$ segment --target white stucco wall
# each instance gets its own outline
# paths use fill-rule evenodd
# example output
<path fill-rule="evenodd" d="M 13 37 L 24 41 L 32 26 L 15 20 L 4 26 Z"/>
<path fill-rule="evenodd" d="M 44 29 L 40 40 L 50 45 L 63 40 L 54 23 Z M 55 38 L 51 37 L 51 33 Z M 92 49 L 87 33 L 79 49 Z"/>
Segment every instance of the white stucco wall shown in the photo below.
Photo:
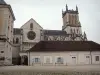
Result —
<path fill-rule="evenodd" d="M 29 61 L 29 65 L 33 65 L 33 58 L 38 57 L 40 57 L 41 63 L 42 66 L 46 60 L 45 59 L 44 60 L 45 56 L 50 56 L 51 58 L 52 65 L 55 65 L 56 59 L 56 58 L 60 56 L 63 57 L 64 61 L 63 65 L 78 65 L 91 64 L 91 60 L 92 62 L 92 64 L 100 64 L 100 57 L 99 56 L 99 61 L 97 62 L 96 63 L 94 56 L 95 58 L 95 53 L 96 55 L 100 56 L 100 50 L 99 52 L 93 51 L 95 52 L 85 51 L 68 51 L 64 52 L 33 52 L 35 53 L 31 52 L 30 55 L 28 52 L 28 56 L 29 60 L 27 61 Z M 74 59 L 71 57 L 76 57 L 76 60 L 72 60 Z M 86 58 L 87 55 L 89 58 Z M 92 59 L 91 57 L 92 55 Z"/>

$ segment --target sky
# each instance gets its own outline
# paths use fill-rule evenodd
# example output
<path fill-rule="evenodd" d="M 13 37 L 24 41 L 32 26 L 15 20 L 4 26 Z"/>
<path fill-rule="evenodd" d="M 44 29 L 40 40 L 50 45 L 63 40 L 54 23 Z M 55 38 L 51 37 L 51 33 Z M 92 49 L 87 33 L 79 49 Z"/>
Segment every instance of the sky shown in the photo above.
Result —
<path fill-rule="evenodd" d="M 99 34 L 100 28 L 100 10 L 99 6 L 100 8 L 99 2 L 100 4 L 100 0 L 5 0 L 6 2 L 7 3 L 11 5 L 15 16 L 16 18 L 15 23 L 14 21 L 14 26 L 15 28 L 19 28 L 23 25 L 29 20 L 32 18 L 37 22 L 45 29 L 57 30 L 61 30 L 62 28 L 63 23 L 62 18 L 62 9 L 65 10 L 65 5 L 67 4 L 69 9 L 73 9 L 75 10 L 77 4 L 79 11 L 79 17 L 81 24 L 83 33 L 85 31 L 87 35 L 88 40 L 90 40 L 94 41 L 98 43 L 100 43 L 100 32 Z"/>

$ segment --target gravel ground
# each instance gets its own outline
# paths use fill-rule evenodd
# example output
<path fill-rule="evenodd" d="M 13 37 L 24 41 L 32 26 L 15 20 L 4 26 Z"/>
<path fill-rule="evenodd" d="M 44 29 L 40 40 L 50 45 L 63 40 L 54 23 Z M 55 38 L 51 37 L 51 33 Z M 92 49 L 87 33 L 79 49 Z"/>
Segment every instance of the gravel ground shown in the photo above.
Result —
<path fill-rule="evenodd" d="M 79 71 L 77 72 L 82 71 L 82 72 L 91 71 L 100 71 L 100 65 L 87 65 L 83 66 L 1 66 L 0 68 L 0 72 L 4 72 L 13 71 L 60 71 L 58 72 L 63 71 Z"/>
<path fill-rule="evenodd" d="M 0 69 L 0 75 L 100 75 L 100 65 L 87 65 L 83 66 L 1 66 Z"/>

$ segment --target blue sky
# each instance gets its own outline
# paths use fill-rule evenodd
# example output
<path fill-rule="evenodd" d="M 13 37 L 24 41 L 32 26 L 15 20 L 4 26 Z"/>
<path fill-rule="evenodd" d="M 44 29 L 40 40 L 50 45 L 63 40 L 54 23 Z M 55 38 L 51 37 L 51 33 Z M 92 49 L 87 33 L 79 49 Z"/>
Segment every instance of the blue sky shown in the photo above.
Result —
<path fill-rule="evenodd" d="M 100 8 L 99 10 L 100 4 L 99 6 L 100 1 L 98 0 L 5 0 L 7 3 L 11 5 L 16 18 L 16 20 L 14 24 L 14 27 L 19 28 L 31 18 L 35 19 L 44 29 L 58 30 L 58 29 L 60 30 L 61 29 L 63 24 L 62 17 L 62 9 L 66 10 L 65 9 L 66 2 L 68 4 L 68 8 L 71 9 L 75 9 L 76 5 L 78 6 L 79 10 L 79 18 L 82 26 L 82 30 L 83 32 L 85 31 L 89 40 L 92 40 L 96 42 L 100 43 L 100 33 L 99 35 L 100 27 Z"/>

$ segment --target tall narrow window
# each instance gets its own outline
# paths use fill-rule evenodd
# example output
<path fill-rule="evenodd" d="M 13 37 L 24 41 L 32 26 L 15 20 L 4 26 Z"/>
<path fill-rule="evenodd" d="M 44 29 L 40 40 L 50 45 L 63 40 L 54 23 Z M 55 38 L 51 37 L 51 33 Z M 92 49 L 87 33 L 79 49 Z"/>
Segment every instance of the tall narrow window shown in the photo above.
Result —
<path fill-rule="evenodd" d="M 15 42 L 14 37 L 13 39 L 13 45 Z"/>
<path fill-rule="evenodd" d="M 16 39 L 16 44 L 20 43 L 19 42 L 19 39 L 17 37 Z"/>
<path fill-rule="evenodd" d="M 69 14 L 69 24 L 71 24 L 71 16 Z"/>
<path fill-rule="evenodd" d="M 77 22 L 77 16 L 75 14 L 75 25 Z"/>
<path fill-rule="evenodd" d="M 99 61 L 99 56 L 96 56 L 95 59 L 97 61 Z"/>
<path fill-rule="evenodd" d="M 33 27 L 33 23 L 30 24 L 30 28 L 32 31 Z"/>
<path fill-rule="evenodd" d="M 72 29 L 70 29 L 71 34 L 72 33 Z"/>
<path fill-rule="evenodd" d="M 78 34 L 78 30 L 77 28 L 77 32 Z"/>
<path fill-rule="evenodd" d="M 75 30 L 74 28 L 74 32 L 75 34 Z"/>

